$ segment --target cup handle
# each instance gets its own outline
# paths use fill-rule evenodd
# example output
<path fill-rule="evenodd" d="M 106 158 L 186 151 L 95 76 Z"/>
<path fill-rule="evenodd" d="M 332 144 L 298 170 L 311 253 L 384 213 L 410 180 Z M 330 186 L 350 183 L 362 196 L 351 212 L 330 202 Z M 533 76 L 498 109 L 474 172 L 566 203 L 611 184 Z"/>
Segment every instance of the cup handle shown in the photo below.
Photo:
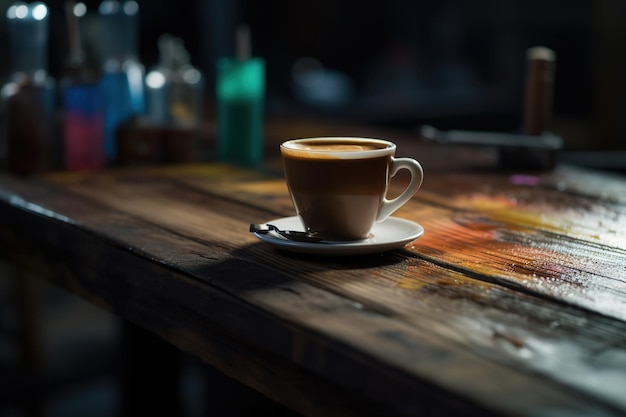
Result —
<path fill-rule="evenodd" d="M 396 173 L 402 169 L 406 169 L 410 172 L 411 176 L 409 184 L 401 194 L 391 200 L 384 198 L 376 220 L 377 222 L 381 222 L 387 218 L 404 204 L 418 191 L 422 184 L 423 178 L 423 170 L 420 164 L 415 159 L 409 158 L 392 158 L 392 163 L 390 167 L 390 177 L 394 177 Z"/>

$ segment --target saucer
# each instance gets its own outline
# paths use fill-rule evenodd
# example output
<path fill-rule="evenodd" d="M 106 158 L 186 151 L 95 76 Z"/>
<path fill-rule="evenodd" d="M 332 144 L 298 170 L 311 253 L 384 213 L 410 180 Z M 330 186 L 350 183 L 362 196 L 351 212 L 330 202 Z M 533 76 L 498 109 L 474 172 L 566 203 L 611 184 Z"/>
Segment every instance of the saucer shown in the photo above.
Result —
<path fill-rule="evenodd" d="M 379 253 L 402 248 L 408 243 L 422 236 L 425 231 L 422 226 L 414 222 L 400 218 L 390 217 L 385 220 L 374 225 L 369 238 L 355 241 L 336 241 L 302 242 L 289 240 L 273 233 L 253 233 L 257 238 L 280 249 L 302 253 L 328 255 L 355 255 Z M 298 215 L 273 220 L 266 222 L 284 230 L 305 231 Z"/>

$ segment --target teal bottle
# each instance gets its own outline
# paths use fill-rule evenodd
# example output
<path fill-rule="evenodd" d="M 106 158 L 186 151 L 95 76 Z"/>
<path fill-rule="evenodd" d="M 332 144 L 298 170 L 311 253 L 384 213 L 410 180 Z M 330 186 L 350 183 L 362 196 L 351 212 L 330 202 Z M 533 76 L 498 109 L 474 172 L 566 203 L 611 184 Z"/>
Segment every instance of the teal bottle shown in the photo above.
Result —
<path fill-rule="evenodd" d="M 263 160 L 264 154 L 264 115 L 265 83 L 265 61 L 258 57 L 249 57 L 249 50 L 247 32 L 244 27 L 239 33 L 238 54 L 237 58 L 225 57 L 218 59 L 216 75 L 217 79 L 216 91 L 217 105 L 217 159 L 223 161 L 249 167 L 259 166 Z"/>

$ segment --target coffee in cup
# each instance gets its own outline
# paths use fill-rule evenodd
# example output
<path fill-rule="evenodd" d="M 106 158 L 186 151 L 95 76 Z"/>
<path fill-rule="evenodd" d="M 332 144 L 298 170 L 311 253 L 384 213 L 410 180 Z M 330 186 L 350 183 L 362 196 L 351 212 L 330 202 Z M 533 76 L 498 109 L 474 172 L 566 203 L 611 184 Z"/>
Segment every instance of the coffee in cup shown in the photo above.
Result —
<path fill-rule="evenodd" d="M 322 137 L 289 140 L 281 144 L 280 149 L 283 160 L 285 177 L 293 203 L 306 231 L 328 240 L 348 241 L 367 238 L 374 224 L 383 221 L 411 198 L 420 187 L 423 179 L 423 170 L 418 162 L 411 158 L 395 158 L 396 144 L 386 140 L 370 138 L 340 137 Z M 402 169 L 408 170 L 411 175 L 409 183 L 402 193 L 389 201 L 386 196 L 391 177 Z"/>

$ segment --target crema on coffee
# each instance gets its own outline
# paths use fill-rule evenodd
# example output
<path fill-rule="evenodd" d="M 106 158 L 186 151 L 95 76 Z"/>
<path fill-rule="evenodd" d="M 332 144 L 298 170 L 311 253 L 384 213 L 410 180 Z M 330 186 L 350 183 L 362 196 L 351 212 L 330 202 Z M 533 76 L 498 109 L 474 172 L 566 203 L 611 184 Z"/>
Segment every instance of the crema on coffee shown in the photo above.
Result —
<path fill-rule="evenodd" d="M 391 144 L 384 141 L 372 139 L 344 138 L 322 138 L 320 139 L 306 139 L 291 141 L 287 142 L 281 146 L 281 151 L 284 156 L 286 154 L 292 157 L 309 158 L 313 158 L 317 159 L 324 158 L 359 158 L 375 156 L 368 152 L 375 151 L 379 151 L 386 154 L 385 150 L 390 150 Z"/>

